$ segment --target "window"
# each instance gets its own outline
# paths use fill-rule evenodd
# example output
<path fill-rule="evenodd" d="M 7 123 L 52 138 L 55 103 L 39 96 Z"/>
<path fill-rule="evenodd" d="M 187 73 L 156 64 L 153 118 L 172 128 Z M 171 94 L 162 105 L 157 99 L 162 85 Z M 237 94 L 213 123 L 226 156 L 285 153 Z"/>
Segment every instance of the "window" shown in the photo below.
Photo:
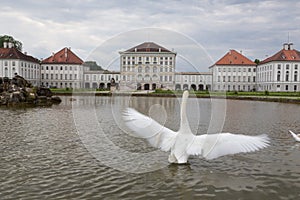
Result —
<path fill-rule="evenodd" d="M 279 70 L 281 69 L 281 65 L 279 63 L 277 66 L 278 71 Z"/>
<path fill-rule="evenodd" d="M 298 66 L 299 65 L 295 64 L 295 70 L 298 70 Z"/>
<path fill-rule="evenodd" d="M 297 70 L 294 75 L 294 81 L 297 81 L 297 77 L 298 75 Z"/>
<path fill-rule="evenodd" d="M 297 91 L 297 85 L 294 85 L 294 91 Z"/>
<path fill-rule="evenodd" d="M 289 87 L 287 84 L 285 87 L 286 91 L 288 91 Z"/>
<path fill-rule="evenodd" d="M 140 65 L 138 68 L 138 72 L 141 73 L 142 71 L 142 67 Z"/>
<path fill-rule="evenodd" d="M 286 76 L 285 81 L 289 81 L 289 74 L 287 72 Z"/>
<path fill-rule="evenodd" d="M 289 70 L 289 64 L 286 65 L 286 70 Z"/>
<path fill-rule="evenodd" d="M 145 72 L 148 73 L 150 72 L 150 68 L 148 66 L 145 68 Z"/>
<path fill-rule="evenodd" d="M 65 76 L 65 80 L 69 79 L 68 78 L 66 73 Z"/>
<path fill-rule="evenodd" d="M 251 68 L 248 68 L 248 72 L 251 72 Z"/>

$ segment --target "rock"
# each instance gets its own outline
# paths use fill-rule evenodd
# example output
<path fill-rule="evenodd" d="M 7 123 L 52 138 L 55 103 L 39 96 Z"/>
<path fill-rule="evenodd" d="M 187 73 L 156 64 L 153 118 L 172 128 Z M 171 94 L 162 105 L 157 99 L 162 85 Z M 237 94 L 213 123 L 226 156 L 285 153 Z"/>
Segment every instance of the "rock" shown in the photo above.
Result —
<path fill-rule="evenodd" d="M 52 98 L 53 94 L 49 88 L 47 88 L 41 87 L 36 89 L 31 86 L 30 82 L 29 82 L 22 77 L 17 75 L 16 74 L 14 78 L 10 80 L 10 79 L 6 77 L 0 78 L 0 105 L 15 105 L 24 103 L 28 105 L 28 104 L 37 105 L 52 105 L 53 103 L 57 104 L 61 102 L 61 99 L 58 97 L 53 97 Z"/>

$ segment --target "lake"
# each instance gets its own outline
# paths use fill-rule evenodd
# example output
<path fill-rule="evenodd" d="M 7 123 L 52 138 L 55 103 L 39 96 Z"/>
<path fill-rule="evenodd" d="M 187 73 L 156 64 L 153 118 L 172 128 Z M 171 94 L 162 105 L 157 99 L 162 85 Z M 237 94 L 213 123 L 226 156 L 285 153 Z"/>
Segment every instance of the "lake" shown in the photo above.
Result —
<path fill-rule="evenodd" d="M 253 153 L 230 155 L 211 160 L 207 160 L 194 156 L 190 157 L 188 165 L 174 165 L 167 162 L 168 154 L 152 148 L 144 140 L 133 136 L 123 123 L 121 115 L 124 108 L 130 106 L 145 114 L 149 115 L 172 130 L 177 130 L 179 126 L 179 114 L 180 98 L 139 97 L 123 96 L 104 97 L 86 96 L 63 96 L 61 104 L 48 107 L 20 108 L 12 108 L 0 107 L 0 119 L 1 123 L 0 134 L 0 193 L 1 199 L 273 199 L 300 199 L 300 143 L 296 143 L 288 132 L 289 129 L 300 133 L 300 105 L 269 102 L 229 100 L 217 100 L 190 98 L 188 104 L 188 117 L 193 132 L 200 134 L 216 132 L 220 131 L 250 135 L 267 134 L 271 139 L 271 145 L 267 148 Z"/>

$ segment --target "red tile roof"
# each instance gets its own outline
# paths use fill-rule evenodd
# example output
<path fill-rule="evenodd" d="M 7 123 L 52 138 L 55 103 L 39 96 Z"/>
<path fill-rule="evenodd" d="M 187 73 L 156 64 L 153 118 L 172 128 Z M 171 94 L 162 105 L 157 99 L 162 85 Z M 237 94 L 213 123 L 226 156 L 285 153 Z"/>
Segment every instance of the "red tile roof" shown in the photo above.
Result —
<path fill-rule="evenodd" d="M 215 63 L 215 65 L 241 65 L 241 66 L 245 65 L 250 66 L 248 65 L 254 66 L 257 64 L 255 63 L 243 55 L 234 50 L 230 50 L 230 51 Z"/>
<path fill-rule="evenodd" d="M 56 53 L 51 56 L 47 58 L 42 61 L 42 64 L 83 64 L 83 62 L 76 54 L 72 52 L 69 48 L 65 47 Z"/>
<path fill-rule="evenodd" d="M 0 59 L 18 59 L 31 62 L 38 63 L 39 63 L 39 60 L 31 56 L 24 54 L 17 49 L 15 48 L 0 48 Z"/>
<path fill-rule="evenodd" d="M 153 42 L 145 42 L 141 44 L 131 48 L 125 51 L 126 52 L 168 52 L 172 53 L 171 51 Z"/>
<path fill-rule="evenodd" d="M 259 63 L 261 64 L 268 63 L 268 62 L 275 61 L 300 61 L 300 52 L 294 49 L 291 50 L 283 49 L 281 50 L 272 56 L 267 58 Z"/>

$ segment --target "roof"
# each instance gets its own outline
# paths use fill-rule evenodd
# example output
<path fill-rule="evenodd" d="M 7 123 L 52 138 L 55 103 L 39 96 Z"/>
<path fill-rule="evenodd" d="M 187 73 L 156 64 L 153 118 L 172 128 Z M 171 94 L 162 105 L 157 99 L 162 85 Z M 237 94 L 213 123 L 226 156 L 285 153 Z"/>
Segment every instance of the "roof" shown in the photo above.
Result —
<path fill-rule="evenodd" d="M 286 49 L 283 49 L 281 50 L 272 56 L 267 58 L 259 63 L 260 64 L 262 64 L 274 61 L 300 61 L 300 52 L 294 49 L 290 50 Z"/>
<path fill-rule="evenodd" d="M 17 49 L 13 47 L 11 48 L 0 48 L 0 59 L 18 59 L 31 62 L 38 63 L 39 63 L 39 60 L 31 56 L 27 55 L 23 53 Z"/>
<path fill-rule="evenodd" d="M 141 44 L 131 48 L 125 51 L 126 53 L 129 52 L 162 52 L 175 53 L 171 51 L 153 42 L 145 42 Z"/>
<path fill-rule="evenodd" d="M 51 56 L 47 58 L 42 61 L 42 64 L 81 64 L 79 65 L 83 64 L 83 60 L 82 60 L 74 53 L 70 50 L 70 48 L 65 47 L 56 53 Z"/>
<path fill-rule="evenodd" d="M 226 54 L 214 64 L 217 65 L 241 65 L 241 66 L 245 65 L 250 66 L 248 65 L 255 66 L 256 66 L 256 63 L 255 63 L 243 55 L 234 50 L 228 50 L 230 51 Z"/>

